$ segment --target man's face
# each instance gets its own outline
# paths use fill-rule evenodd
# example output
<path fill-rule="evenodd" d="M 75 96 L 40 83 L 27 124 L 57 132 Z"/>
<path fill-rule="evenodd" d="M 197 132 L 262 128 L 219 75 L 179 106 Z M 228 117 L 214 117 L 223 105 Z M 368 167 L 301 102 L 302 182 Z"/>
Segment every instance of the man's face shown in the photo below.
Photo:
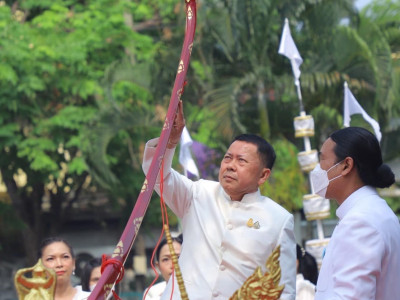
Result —
<path fill-rule="evenodd" d="M 339 164 L 335 166 L 337 159 L 336 154 L 335 156 L 334 149 L 336 144 L 333 140 L 329 138 L 324 143 L 321 148 L 320 153 L 320 163 L 321 169 L 328 171 L 328 179 L 330 180 L 340 175 L 341 169 Z M 329 183 L 325 197 L 328 199 L 335 199 L 335 191 L 338 187 L 340 180 L 334 180 Z"/>
<path fill-rule="evenodd" d="M 232 200 L 240 201 L 245 194 L 255 192 L 261 184 L 265 182 L 269 176 L 271 170 L 263 166 L 258 154 L 256 145 L 242 141 L 234 141 L 227 151 L 221 163 L 219 174 L 219 181 L 227 194 L 231 197 Z"/>

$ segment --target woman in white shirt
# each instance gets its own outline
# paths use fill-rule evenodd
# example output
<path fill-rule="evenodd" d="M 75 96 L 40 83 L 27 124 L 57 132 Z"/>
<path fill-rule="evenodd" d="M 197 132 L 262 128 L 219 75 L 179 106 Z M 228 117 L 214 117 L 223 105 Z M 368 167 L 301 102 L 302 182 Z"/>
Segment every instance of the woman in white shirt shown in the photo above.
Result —
<path fill-rule="evenodd" d="M 155 257 L 156 261 L 155 264 L 158 269 L 159 270 L 164 281 L 158 283 L 152 286 L 145 290 L 143 298 L 145 300 L 159 300 L 165 289 L 167 283 L 173 272 L 173 265 L 170 251 L 166 239 L 163 239 L 158 246 L 156 250 Z M 180 254 L 181 250 L 182 240 L 182 235 L 178 236 L 179 237 L 172 238 L 174 250 L 178 258 Z"/>
<path fill-rule="evenodd" d="M 71 277 L 75 269 L 75 256 L 72 248 L 66 240 L 56 237 L 51 237 L 42 241 L 39 251 L 39 258 L 41 258 L 43 264 L 46 268 L 53 269 L 57 276 L 54 300 L 62 299 L 73 300 L 83 300 L 88 298 L 91 293 L 83 291 L 81 288 L 73 287 L 71 281 Z"/>

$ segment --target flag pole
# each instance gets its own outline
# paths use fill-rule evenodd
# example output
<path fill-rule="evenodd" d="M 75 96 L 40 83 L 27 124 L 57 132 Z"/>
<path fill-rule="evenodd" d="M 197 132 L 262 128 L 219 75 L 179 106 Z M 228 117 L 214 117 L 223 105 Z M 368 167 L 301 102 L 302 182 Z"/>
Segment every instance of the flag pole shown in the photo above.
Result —
<path fill-rule="evenodd" d="M 301 90 L 300 77 L 301 72 L 300 67 L 303 61 L 291 35 L 290 31 L 289 22 L 286 17 L 278 53 L 283 55 L 290 59 L 291 64 L 299 103 L 300 116 L 295 118 L 295 128 L 296 130 L 295 137 L 302 137 L 305 151 L 299 152 L 299 161 L 302 166 L 302 170 L 308 173 L 309 181 L 310 183 L 310 172 L 318 162 L 317 151 L 311 148 L 310 136 L 314 136 L 314 122 L 312 116 L 307 116 L 304 107 Z M 326 211 L 318 217 L 319 218 L 309 217 L 316 222 L 318 240 L 323 240 L 324 238 L 323 223 L 322 225 L 321 215 L 326 217 L 327 213 Z M 315 196 L 313 188 L 311 185 L 311 195 L 304 195 L 303 202 L 304 205 L 304 200 L 310 197 L 309 202 Z M 308 161 L 305 164 L 304 161 Z M 318 198 L 313 200 L 319 200 Z"/>
<path fill-rule="evenodd" d="M 324 239 L 324 234 L 322 220 L 317 218 L 316 222 L 318 239 Z M 311 153 L 312 151 L 310 137 L 308 136 L 303 136 L 303 141 L 304 145 L 305 153 Z M 300 88 L 300 84 L 295 86 L 297 86 L 297 87 L 300 104 L 300 117 L 305 117 L 306 115 L 302 101 Z M 311 184 L 311 193 L 314 194 L 314 190 Z M 309 182 L 311 182 L 310 173 L 308 174 Z"/>
<path fill-rule="evenodd" d="M 346 91 L 348 88 L 348 86 L 347 81 L 344 81 L 344 106 L 343 111 L 345 114 L 346 106 L 345 108 L 346 104 Z M 345 127 L 349 127 L 350 125 L 345 122 L 345 117 L 343 118 L 344 122 L 343 126 Z"/>
<path fill-rule="evenodd" d="M 300 107 L 300 115 L 301 117 L 305 117 L 307 115 L 303 104 L 301 90 L 300 79 L 297 79 L 295 82 L 296 89 Z M 317 218 L 316 222 L 318 239 L 322 240 L 325 238 L 324 235 L 322 220 Z M 306 153 L 310 153 L 312 151 L 310 137 L 308 136 L 303 136 L 303 138 L 304 148 Z M 314 191 L 312 185 L 311 188 L 311 193 L 314 194 Z M 309 181 L 310 183 L 311 181 L 310 176 L 310 172 L 308 175 Z M 287 18 L 286 20 L 285 18 L 285 22 L 288 22 Z"/>
<path fill-rule="evenodd" d="M 297 89 L 297 94 L 299 102 L 300 109 L 300 113 L 303 113 L 305 109 L 304 110 L 304 106 L 303 104 L 301 90 L 300 85 L 300 81 L 298 81 L 298 84 L 295 84 Z"/>

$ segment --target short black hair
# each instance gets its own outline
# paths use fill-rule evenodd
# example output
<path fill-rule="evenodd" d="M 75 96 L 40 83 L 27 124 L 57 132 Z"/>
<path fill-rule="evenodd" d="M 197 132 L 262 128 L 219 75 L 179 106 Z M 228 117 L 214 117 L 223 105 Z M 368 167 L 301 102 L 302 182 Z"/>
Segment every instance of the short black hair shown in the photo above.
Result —
<path fill-rule="evenodd" d="M 312 255 L 304 250 L 301 246 L 297 244 L 296 247 L 296 251 L 298 263 L 298 268 L 297 273 L 301 273 L 303 275 L 304 279 L 308 280 L 314 284 L 315 285 L 317 284 L 318 274 L 318 268 L 316 260 Z"/>
<path fill-rule="evenodd" d="M 377 138 L 369 131 L 363 128 L 357 127 L 347 127 L 334 132 L 330 136 L 330 137 L 334 143 L 335 141 L 334 152 L 339 161 L 341 161 L 347 157 L 351 157 L 354 161 L 358 174 L 364 184 L 380 188 L 390 187 L 395 181 L 395 177 L 389 166 L 383 163 L 381 149 Z"/>
<path fill-rule="evenodd" d="M 82 270 L 81 277 L 80 275 L 81 279 L 82 290 L 85 291 L 89 291 L 90 293 L 90 279 L 92 271 L 97 267 L 100 267 L 102 264 L 102 259 L 100 258 L 93 258 L 87 262 Z"/>
<path fill-rule="evenodd" d="M 72 246 L 64 239 L 60 237 L 54 236 L 56 237 L 48 237 L 42 240 L 37 254 L 39 259 L 40 258 L 41 258 L 43 254 L 43 251 L 47 246 L 56 242 L 61 242 L 65 244 L 69 249 L 70 255 L 71 253 L 72 258 L 75 258 L 75 255 Z"/>
<path fill-rule="evenodd" d="M 231 144 L 236 141 L 241 141 L 253 144 L 257 146 L 257 151 L 262 162 L 264 167 L 268 168 L 272 170 L 272 168 L 275 162 L 276 158 L 276 154 L 271 144 L 269 144 L 266 140 L 259 136 L 254 134 L 243 134 L 236 136 L 231 143 Z"/>
<path fill-rule="evenodd" d="M 155 257 L 155 258 L 158 263 L 160 260 L 160 253 L 163 246 L 167 244 L 167 240 L 164 238 L 159 244 L 156 250 Z M 172 237 L 172 241 L 174 242 L 174 241 L 182 245 L 183 241 L 183 235 L 181 234 L 176 237 Z"/>

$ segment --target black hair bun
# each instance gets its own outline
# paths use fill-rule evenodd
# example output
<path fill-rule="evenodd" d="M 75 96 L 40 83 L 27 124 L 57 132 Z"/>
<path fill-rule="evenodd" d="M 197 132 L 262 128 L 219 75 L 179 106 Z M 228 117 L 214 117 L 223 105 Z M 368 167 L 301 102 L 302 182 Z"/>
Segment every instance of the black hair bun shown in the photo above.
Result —
<path fill-rule="evenodd" d="M 379 168 L 378 166 L 377 173 L 376 182 L 375 186 L 379 188 L 385 188 L 391 186 L 395 181 L 395 176 L 390 167 L 386 164 L 382 164 Z"/>

